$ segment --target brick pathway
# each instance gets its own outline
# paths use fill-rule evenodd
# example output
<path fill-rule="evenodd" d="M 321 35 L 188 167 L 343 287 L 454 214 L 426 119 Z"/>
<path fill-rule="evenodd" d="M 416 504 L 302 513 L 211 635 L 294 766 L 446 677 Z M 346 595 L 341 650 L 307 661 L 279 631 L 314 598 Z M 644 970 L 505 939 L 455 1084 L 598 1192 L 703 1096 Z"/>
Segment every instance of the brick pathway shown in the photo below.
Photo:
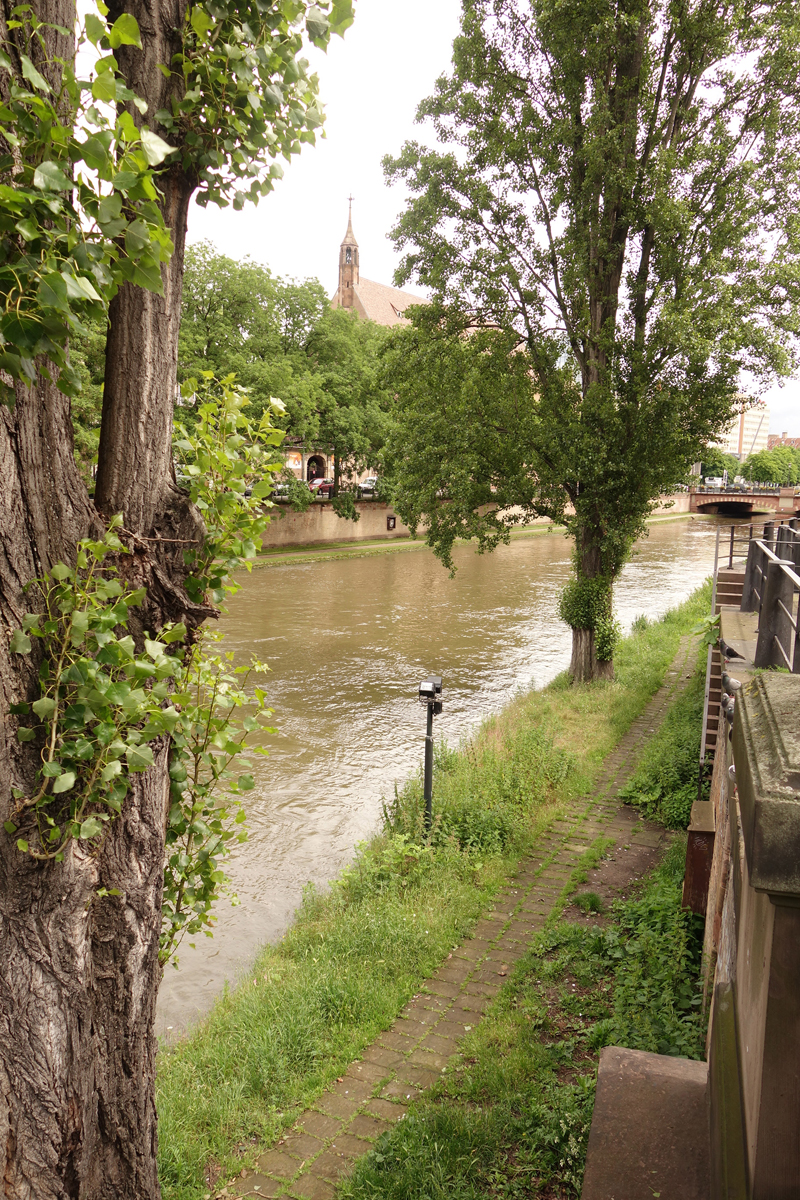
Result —
<path fill-rule="evenodd" d="M 260 1156 L 257 1172 L 244 1172 L 233 1185 L 216 1192 L 217 1197 L 278 1197 L 327 1200 L 334 1195 L 336 1179 L 346 1173 L 377 1137 L 405 1115 L 408 1104 L 446 1069 L 450 1058 L 458 1052 L 460 1039 L 476 1024 L 503 984 L 503 979 L 526 950 L 532 935 L 563 905 L 572 871 L 599 836 L 623 843 L 659 847 L 664 833 L 621 804 L 615 794 L 631 773 L 643 744 L 659 725 L 670 702 L 691 678 L 695 643 L 686 636 L 662 686 L 607 760 L 592 794 L 579 811 L 553 823 L 477 925 L 471 938 L 454 951 L 387 1030 L 352 1063 L 342 1078 L 302 1115 L 276 1148 Z"/>

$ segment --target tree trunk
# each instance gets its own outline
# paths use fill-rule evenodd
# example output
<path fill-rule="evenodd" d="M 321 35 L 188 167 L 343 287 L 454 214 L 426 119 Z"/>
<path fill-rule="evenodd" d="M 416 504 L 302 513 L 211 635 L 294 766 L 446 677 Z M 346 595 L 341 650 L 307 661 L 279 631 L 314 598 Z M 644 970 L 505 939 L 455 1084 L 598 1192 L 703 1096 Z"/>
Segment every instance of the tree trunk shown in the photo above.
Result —
<path fill-rule="evenodd" d="M 601 661 L 597 658 L 595 633 L 593 628 L 581 628 L 572 626 L 572 651 L 569 672 L 574 682 L 583 683 L 603 679 L 614 679 L 613 660 Z M 576 564 L 579 579 L 592 580 L 606 574 L 600 550 L 600 535 L 589 524 L 581 523 L 576 530 Z"/>
<path fill-rule="evenodd" d="M 123 809 L 98 850 L 71 843 L 63 863 L 37 862 L 17 850 L 14 837 L 0 830 L 0 1167 L 4 1196 L 20 1200 L 149 1200 L 157 1199 L 154 1012 L 161 973 L 158 960 L 168 789 L 168 744 L 154 743 L 155 764 L 146 774 L 133 776 Z M 178 169 L 162 176 L 165 210 L 176 246 L 176 256 L 164 271 L 164 298 L 127 286 L 116 297 L 111 309 L 96 507 L 106 516 L 122 511 L 135 553 L 120 558 L 120 570 L 149 589 L 133 631 L 157 630 L 169 619 L 195 625 L 212 611 L 190 601 L 184 589 L 183 539 L 201 536 L 202 526 L 186 495 L 175 486 L 171 465 L 171 438 L 186 213 L 193 185 Z M 103 527 L 74 462 L 69 400 L 42 378 L 37 389 L 18 388 L 15 410 L 0 408 L 0 708 L 37 697 L 37 660 L 10 653 L 8 637 L 37 599 L 22 587 L 60 560 L 74 563 L 76 541 Z M 152 63 L 170 61 L 186 4 L 125 4 L 141 24 L 145 52 L 124 46 L 117 54 L 123 71 L 132 62 L 130 83 L 155 112 L 167 83 Z M 0 824 L 15 815 L 12 785 L 31 794 L 40 748 L 16 741 L 16 718 L 0 723 Z M 74 19 L 74 6 L 53 0 L 37 6 L 40 18 L 69 27 Z M 120 896 L 97 896 L 102 888 L 120 890 Z"/>
<path fill-rule="evenodd" d="M 575 682 L 583 683 L 601 679 L 614 679 L 613 660 L 605 661 L 599 661 L 596 656 L 595 637 L 594 631 L 589 629 L 572 628 L 572 651 L 569 672 Z"/>

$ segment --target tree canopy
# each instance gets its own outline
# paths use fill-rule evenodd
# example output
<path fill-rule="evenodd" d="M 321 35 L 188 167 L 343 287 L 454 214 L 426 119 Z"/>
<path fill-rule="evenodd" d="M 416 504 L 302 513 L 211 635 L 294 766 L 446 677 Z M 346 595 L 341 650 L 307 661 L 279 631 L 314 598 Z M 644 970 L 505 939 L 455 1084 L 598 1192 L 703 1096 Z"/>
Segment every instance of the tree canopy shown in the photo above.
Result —
<path fill-rule="evenodd" d="M 521 356 L 531 381 L 524 424 L 529 436 L 522 452 L 503 452 L 513 467 L 502 495 L 528 513 L 563 517 L 576 541 L 577 588 L 604 578 L 610 587 L 659 492 L 684 475 L 731 413 L 742 369 L 760 380 L 789 371 L 795 360 L 798 310 L 798 14 L 788 0 L 747 0 L 738 6 L 711 0 L 690 7 L 653 0 L 475 0 L 465 5 L 451 69 L 418 111 L 434 128 L 439 147 L 410 142 L 385 167 L 389 180 L 403 182 L 412 195 L 392 234 L 404 255 L 397 283 L 416 277 L 438 301 L 404 334 L 406 412 L 439 412 L 424 375 L 430 359 L 451 357 L 456 381 L 470 353 L 454 346 L 468 328 L 497 329 L 508 354 Z M 445 555 L 454 532 L 500 534 L 519 516 L 477 506 L 498 481 L 486 462 L 467 449 L 462 429 L 451 425 L 434 489 L 430 459 L 406 454 L 399 508 L 405 519 L 426 521 L 431 542 Z M 601 671 L 595 652 L 591 604 L 573 605 L 573 675 L 585 679 Z M 507 387 L 496 406 L 487 394 L 482 419 L 500 432 L 506 420 Z M 401 416 L 398 457 L 414 428 Z"/>
<path fill-rule="evenodd" d="M 778 446 L 773 449 L 761 451 L 748 457 L 740 471 L 746 479 L 759 482 L 772 482 L 785 486 L 800 484 L 800 450 L 787 446 Z"/>
<path fill-rule="evenodd" d="M 321 284 L 316 280 L 281 279 L 251 260 L 233 261 L 205 243 L 187 249 L 179 353 L 179 377 L 186 378 L 210 369 L 218 373 L 233 371 L 250 394 L 253 414 L 259 415 L 269 407 L 270 396 L 280 396 L 286 407 L 285 427 L 288 441 L 329 448 L 335 455 L 337 489 L 345 491 L 362 468 L 379 467 L 390 422 L 390 396 L 381 375 L 379 354 L 386 339 L 386 330 L 343 309 L 333 310 Z M 355 515 L 351 505 L 338 505 L 345 515 Z"/>

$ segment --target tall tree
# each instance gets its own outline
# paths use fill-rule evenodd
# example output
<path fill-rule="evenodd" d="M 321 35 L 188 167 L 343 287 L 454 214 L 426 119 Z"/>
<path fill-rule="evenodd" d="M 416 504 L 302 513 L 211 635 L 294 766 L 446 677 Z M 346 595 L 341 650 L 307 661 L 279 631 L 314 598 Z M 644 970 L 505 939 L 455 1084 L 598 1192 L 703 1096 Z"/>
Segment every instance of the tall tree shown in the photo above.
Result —
<path fill-rule="evenodd" d="M 532 376 L 532 441 L 523 452 L 529 471 L 509 503 L 566 522 L 575 541 L 576 578 L 561 607 L 573 628 L 572 675 L 581 681 L 609 671 L 598 659 L 594 628 L 608 619 L 611 586 L 659 491 L 679 477 L 730 413 L 741 369 L 760 379 L 788 371 L 794 361 L 798 294 L 798 9 L 790 0 L 701 0 L 694 4 L 649 0 L 464 0 L 461 35 L 454 43 L 453 68 L 418 112 L 432 121 L 441 149 L 410 143 L 385 167 L 390 180 L 403 180 L 412 196 L 393 233 L 405 255 L 397 282 L 414 277 L 432 289 L 447 319 L 511 335 Z M 462 432 L 454 427 L 439 470 L 439 487 L 409 485 L 398 501 L 405 520 L 428 522 L 430 539 L 445 555 L 456 532 L 502 536 L 519 514 L 494 511 L 475 464 L 456 454 Z M 442 324 L 419 312 L 416 326 L 444 351 Z M 427 387 L 418 371 L 417 398 Z"/>
<path fill-rule="evenodd" d="M 0 1138 L 5 1196 L 42 1198 L 157 1197 L 153 1019 L 160 972 L 158 948 L 169 797 L 170 737 L 151 740 L 152 767 L 130 775 L 121 811 L 97 837 L 98 822 L 86 821 L 58 855 L 35 854 L 17 831 L 42 810 L 24 797 L 67 797 L 71 778 L 43 775 L 44 730 L 23 713 L 58 711 L 57 699 L 38 699 L 48 665 L 38 640 L 26 654 L 22 615 L 46 602 L 33 581 L 74 569 L 82 577 L 86 557 L 75 556 L 78 540 L 100 535 L 112 514 L 122 514 L 122 537 L 131 554 L 120 555 L 119 568 L 141 602 L 130 615 L 131 654 L 171 621 L 191 632 L 215 609 L 206 596 L 188 595 L 187 543 L 202 555 L 204 523 L 174 479 L 171 443 L 185 231 L 190 198 L 239 206 L 268 192 L 281 171 L 274 158 L 297 153 L 321 122 L 316 85 L 301 54 L 305 35 L 321 46 L 350 23 L 350 0 L 252 0 L 120 2 L 85 15 L 85 35 L 99 52 L 90 80 L 75 78 L 76 14 L 74 0 L 34 0 L 32 7 L 0 7 L 0 284 L 2 291 L 0 378 L 6 405 L 0 408 L 0 711 L 0 1009 Z M 93 503 L 74 459 L 69 396 L 79 381 L 68 356 L 68 338 L 85 313 L 101 318 L 109 319 L 96 497 Z M 89 719 L 79 708 L 69 719 Z"/>

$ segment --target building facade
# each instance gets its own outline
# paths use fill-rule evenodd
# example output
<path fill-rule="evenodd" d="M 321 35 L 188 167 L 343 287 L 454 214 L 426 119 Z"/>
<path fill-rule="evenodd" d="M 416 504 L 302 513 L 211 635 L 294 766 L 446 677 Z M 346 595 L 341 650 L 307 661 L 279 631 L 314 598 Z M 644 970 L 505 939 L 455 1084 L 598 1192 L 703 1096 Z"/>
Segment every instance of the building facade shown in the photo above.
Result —
<path fill-rule="evenodd" d="M 722 432 L 714 444 L 727 453 L 734 455 L 744 462 L 750 455 L 768 448 L 770 413 L 768 407 L 762 401 L 750 406 L 745 399 L 740 406 L 739 412 Z"/>

